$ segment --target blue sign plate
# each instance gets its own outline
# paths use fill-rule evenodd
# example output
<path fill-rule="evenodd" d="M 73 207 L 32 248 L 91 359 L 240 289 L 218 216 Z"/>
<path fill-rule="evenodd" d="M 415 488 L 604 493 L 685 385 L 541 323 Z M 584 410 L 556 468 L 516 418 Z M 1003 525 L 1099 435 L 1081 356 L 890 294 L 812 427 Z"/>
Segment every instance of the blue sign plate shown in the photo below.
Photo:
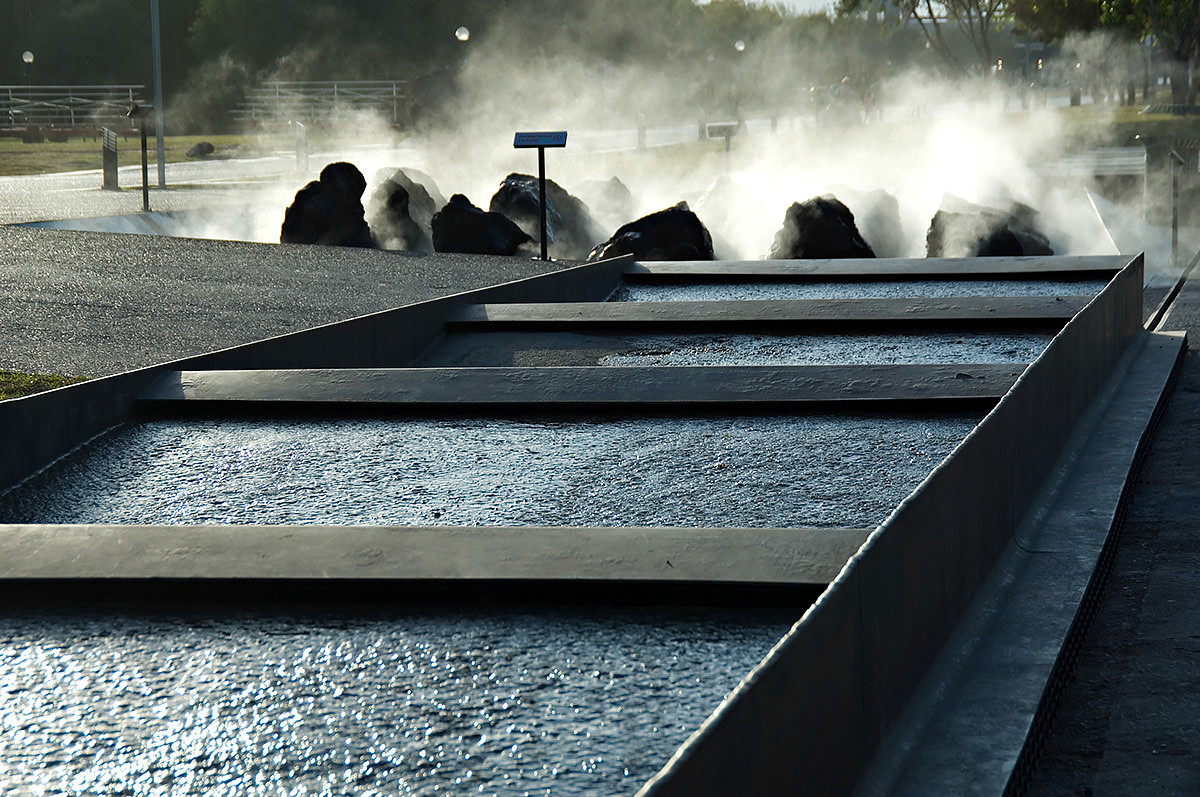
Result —
<path fill-rule="evenodd" d="M 566 147 L 567 131 L 557 131 L 555 132 L 516 132 L 514 142 L 514 148 L 557 147 Z"/>

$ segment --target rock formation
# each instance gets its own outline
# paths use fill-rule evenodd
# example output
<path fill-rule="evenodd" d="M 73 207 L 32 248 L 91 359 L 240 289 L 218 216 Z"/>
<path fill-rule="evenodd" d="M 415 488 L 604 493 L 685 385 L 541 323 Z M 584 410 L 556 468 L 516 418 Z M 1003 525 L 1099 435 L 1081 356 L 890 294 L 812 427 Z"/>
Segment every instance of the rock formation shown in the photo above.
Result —
<path fill-rule="evenodd" d="M 949 194 L 943 198 L 942 205 L 932 219 L 926 238 L 927 257 L 972 257 L 1053 255 L 1054 251 L 1045 235 L 1037 229 L 1037 211 L 1021 203 L 1014 203 L 1006 210 L 975 205 Z"/>
<path fill-rule="evenodd" d="M 603 238 L 586 205 L 552 180 L 546 179 L 547 226 L 547 253 L 556 258 L 575 260 L 583 259 L 596 243 Z M 502 214 L 513 221 L 540 244 L 540 198 L 538 177 L 513 172 L 505 178 L 489 203 L 489 211 Z"/>
<path fill-rule="evenodd" d="M 380 246 L 386 249 L 425 252 L 433 252 L 431 218 L 446 202 L 429 176 L 415 170 L 397 169 L 389 173 L 385 169 L 376 175 L 376 187 L 366 204 L 366 219 Z"/>
<path fill-rule="evenodd" d="M 765 259 L 816 259 L 875 258 L 875 253 L 862 237 L 855 223 L 854 216 L 847 206 L 833 196 L 827 195 L 810 199 L 802 203 L 793 203 L 786 212 L 783 225 L 776 235 L 772 245 L 765 255 Z"/>
<path fill-rule="evenodd" d="M 287 208 L 281 230 L 280 243 L 298 243 L 373 248 L 376 243 L 365 220 L 361 198 L 367 183 L 357 167 L 344 161 L 327 165 L 322 171 L 318 180 L 309 183 L 297 193 L 292 204 Z"/>
<path fill-rule="evenodd" d="M 588 256 L 587 261 L 592 262 L 631 253 L 636 259 L 656 261 L 667 260 L 714 260 L 712 240 L 710 233 L 701 221 L 689 208 L 686 202 L 681 202 L 673 207 L 653 213 L 621 226 L 609 240 L 595 247 Z"/>
<path fill-rule="evenodd" d="M 431 222 L 433 247 L 438 252 L 445 252 L 502 255 L 514 255 L 521 245 L 533 239 L 512 221 L 500 213 L 486 212 L 472 204 L 467 197 L 455 193 L 444 207 L 434 215 Z"/>

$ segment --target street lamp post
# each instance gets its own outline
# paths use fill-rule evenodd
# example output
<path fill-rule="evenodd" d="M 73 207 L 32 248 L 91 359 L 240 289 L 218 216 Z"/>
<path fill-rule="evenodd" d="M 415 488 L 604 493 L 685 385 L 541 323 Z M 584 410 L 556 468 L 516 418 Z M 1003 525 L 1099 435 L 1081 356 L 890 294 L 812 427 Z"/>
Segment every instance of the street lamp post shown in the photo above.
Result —
<path fill-rule="evenodd" d="M 456 40 L 464 45 L 463 50 L 463 65 L 466 66 L 467 62 L 465 45 L 466 45 L 470 38 L 470 30 L 465 26 L 459 26 L 454 33 Z"/>
<path fill-rule="evenodd" d="M 162 85 L 161 50 L 159 14 L 159 0 L 151 0 L 151 21 L 154 88 L 154 100 L 156 139 L 156 151 L 159 188 L 166 188 L 165 167 L 164 122 L 164 109 Z"/>
<path fill-rule="evenodd" d="M 739 39 L 734 42 L 733 48 L 737 54 L 738 73 L 735 79 L 735 111 L 736 119 L 741 127 L 744 123 L 742 108 L 742 86 L 744 67 L 742 59 L 744 53 L 746 49 L 746 44 L 744 40 Z"/>
<path fill-rule="evenodd" d="M 33 104 L 31 82 L 31 67 L 34 61 L 34 52 L 27 50 L 22 53 L 22 59 L 24 66 L 25 77 L 27 88 L 27 100 L 28 108 L 26 112 L 26 121 L 28 125 L 30 118 Z"/>

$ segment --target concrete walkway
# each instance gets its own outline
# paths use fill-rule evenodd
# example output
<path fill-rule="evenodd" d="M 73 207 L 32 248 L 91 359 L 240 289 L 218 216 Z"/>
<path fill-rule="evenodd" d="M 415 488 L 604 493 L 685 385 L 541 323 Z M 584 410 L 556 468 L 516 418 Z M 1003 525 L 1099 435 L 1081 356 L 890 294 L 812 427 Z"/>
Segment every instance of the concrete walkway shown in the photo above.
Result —
<path fill-rule="evenodd" d="M 0 226 L 0 370 L 98 377 L 238 345 L 438 297 L 541 274 L 562 268 L 563 264 L 527 259 L 469 255 L 414 256 L 395 252 L 61 231 Z"/>
<path fill-rule="evenodd" d="M 1200 354 L 1192 350 L 1185 356 L 1179 377 L 1136 482 L 1109 579 L 1062 700 L 1030 791 L 1036 795 L 1200 795 L 1200 514 L 1196 508 L 1200 477 Z M 1188 282 L 1160 329 L 1187 331 L 1191 340 L 1200 339 L 1200 283 Z"/>

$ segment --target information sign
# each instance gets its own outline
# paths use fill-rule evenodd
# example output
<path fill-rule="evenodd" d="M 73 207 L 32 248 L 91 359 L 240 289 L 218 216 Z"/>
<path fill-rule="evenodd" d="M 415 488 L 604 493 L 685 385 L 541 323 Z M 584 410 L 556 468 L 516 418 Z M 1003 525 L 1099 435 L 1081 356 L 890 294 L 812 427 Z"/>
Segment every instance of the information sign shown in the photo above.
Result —
<path fill-rule="evenodd" d="M 567 131 L 544 132 L 519 132 L 515 133 L 514 148 L 566 147 Z"/>

